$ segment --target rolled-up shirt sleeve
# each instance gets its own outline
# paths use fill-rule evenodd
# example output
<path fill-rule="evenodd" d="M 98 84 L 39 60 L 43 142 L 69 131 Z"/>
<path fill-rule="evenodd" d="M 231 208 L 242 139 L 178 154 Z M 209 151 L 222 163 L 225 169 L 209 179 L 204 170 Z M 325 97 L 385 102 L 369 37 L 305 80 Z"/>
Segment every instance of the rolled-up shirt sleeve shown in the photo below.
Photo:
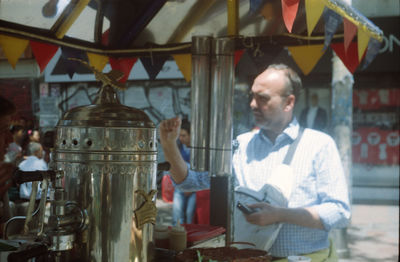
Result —
<path fill-rule="evenodd" d="M 208 172 L 201 172 L 195 171 L 190 169 L 190 165 L 188 164 L 187 163 L 188 173 L 188 174 L 184 181 L 178 184 L 177 184 L 171 176 L 173 183 L 173 185 L 179 189 L 184 192 L 190 192 L 203 190 L 211 188 L 210 187 L 210 181 L 209 177 Z"/>
<path fill-rule="evenodd" d="M 349 222 L 351 214 L 349 199 L 348 186 L 339 154 L 334 141 L 330 140 L 321 150 L 317 155 L 314 163 L 314 167 L 318 175 L 317 178 L 317 186 L 318 196 L 320 204 L 313 207 L 315 207 L 326 230 L 328 231 L 335 228 L 342 228 L 347 226 Z"/>

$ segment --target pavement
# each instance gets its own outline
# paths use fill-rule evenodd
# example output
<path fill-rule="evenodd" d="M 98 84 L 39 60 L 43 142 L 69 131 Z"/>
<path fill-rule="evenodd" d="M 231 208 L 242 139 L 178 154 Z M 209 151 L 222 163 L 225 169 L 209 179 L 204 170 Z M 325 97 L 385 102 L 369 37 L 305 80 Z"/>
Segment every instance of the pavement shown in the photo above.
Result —
<path fill-rule="evenodd" d="M 368 205 L 354 204 L 352 207 L 352 216 L 351 223 L 348 227 L 345 235 L 349 257 L 345 258 L 340 258 L 339 262 L 399 262 L 399 205 Z M 158 209 L 157 224 L 172 225 L 172 203 L 167 203 L 158 198 L 156 204 Z"/>
<path fill-rule="evenodd" d="M 351 223 L 347 230 L 347 240 L 350 253 L 350 258 L 346 259 L 339 259 L 340 262 L 399 262 L 399 205 L 356 205 L 358 204 L 352 206 L 352 218 Z"/>

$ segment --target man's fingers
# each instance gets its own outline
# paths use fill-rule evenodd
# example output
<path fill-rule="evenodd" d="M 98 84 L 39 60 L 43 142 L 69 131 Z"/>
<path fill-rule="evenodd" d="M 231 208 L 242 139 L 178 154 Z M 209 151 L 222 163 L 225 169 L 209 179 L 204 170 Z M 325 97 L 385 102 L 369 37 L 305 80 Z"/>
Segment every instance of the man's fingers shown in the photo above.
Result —
<path fill-rule="evenodd" d="M 266 203 L 255 203 L 253 204 L 249 204 L 248 206 L 252 208 L 263 208 L 264 207 Z"/>
<path fill-rule="evenodd" d="M 164 120 L 161 122 L 160 127 L 162 129 L 169 132 L 175 130 L 180 127 L 181 119 L 179 117 L 175 117 L 175 118 Z"/>

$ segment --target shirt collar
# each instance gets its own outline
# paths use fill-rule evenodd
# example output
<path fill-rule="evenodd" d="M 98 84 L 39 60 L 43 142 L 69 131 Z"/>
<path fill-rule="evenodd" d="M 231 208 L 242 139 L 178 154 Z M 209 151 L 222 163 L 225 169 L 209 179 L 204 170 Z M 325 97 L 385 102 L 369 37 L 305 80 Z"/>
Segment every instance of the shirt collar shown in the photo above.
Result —
<path fill-rule="evenodd" d="M 284 140 L 284 139 L 289 138 L 293 141 L 297 138 L 299 131 L 300 126 L 298 122 L 296 117 L 293 117 L 292 121 L 289 124 L 283 131 L 276 139 L 275 143 L 279 143 Z M 266 136 L 259 129 L 258 133 L 262 139 L 263 139 L 267 141 L 272 144 L 269 138 Z"/>
<path fill-rule="evenodd" d="M 289 124 L 284 130 L 283 133 L 284 134 L 291 138 L 293 140 L 295 140 L 297 138 L 299 131 L 299 127 L 300 127 L 298 122 L 295 116 L 292 120 Z"/>
<path fill-rule="evenodd" d="M 39 158 L 37 156 L 33 155 L 29 156 L 25 159 L 39 160 Z"/>

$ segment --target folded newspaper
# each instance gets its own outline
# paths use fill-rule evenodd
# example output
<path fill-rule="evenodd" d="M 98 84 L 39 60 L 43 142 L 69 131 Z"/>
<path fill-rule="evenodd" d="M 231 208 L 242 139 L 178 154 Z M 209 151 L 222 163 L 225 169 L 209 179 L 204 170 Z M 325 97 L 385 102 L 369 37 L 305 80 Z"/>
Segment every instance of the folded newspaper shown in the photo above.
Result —
<path fill-rule="evenodd" d="M 279 223 L 266 226 L 260 226 L 248 223 L 242 212 L 235 207 L 239 201 L 246 205 L 261 202 L 266 202 L 274 206 L 287 207 L 292 189 L 293 179 L 293 172 L 290 166 L 282 164 L 276 167 L 272 173 L 268 177 L 267 182 L 261 189 L 257 191 L 241 186 L 235 187 L 234 229 L 234 242 L 244 242 L 255 245 L 255 248 L 268 251 L 272 246 L 283 224 Z M 238 245 L 238 248 L 249 248 L 249 245 Z"/>

